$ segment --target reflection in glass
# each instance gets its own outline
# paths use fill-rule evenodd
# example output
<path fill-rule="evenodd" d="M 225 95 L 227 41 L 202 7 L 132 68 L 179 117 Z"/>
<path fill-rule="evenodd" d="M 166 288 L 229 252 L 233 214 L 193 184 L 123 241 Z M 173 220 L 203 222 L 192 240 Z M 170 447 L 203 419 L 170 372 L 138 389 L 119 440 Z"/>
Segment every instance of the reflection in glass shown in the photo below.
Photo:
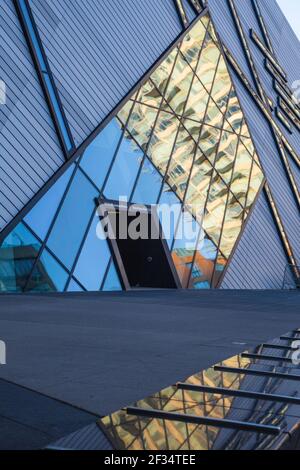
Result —
<path fill-rule="evenodd" d="M 80 165 L 87 174 L 93 181 L 100 190 L 115 153 L 118 144 L 122 134 L 120 123 L 114 118 L 91 143 L 85 151 L 81 160 Z"/>
<path fill-rule="evenodd" d="M 182 212 L 178 222 L 172 253 L 172 257 L 183 288 L 188 287 L 188 283 L 193 261 L 194 255 L 198 240 L 200 231 L 200 226 L 192 215 L 188 211 Z"/>
<path fill-rule="evenodd" d="M 115 161 L 109 176 L 109 178 L 104 189 L 104 193 L 107 199 L 118 200 L 120 196 L 126 196 L 129 200 L 136 177 L 144 155 L 143 152 L 128 133 L 129 132 L 125 132 L 124 136 Z"/>
<path fill-rule="evenodd" d="M 74 165 L 71 166 L 57 181 L 45 194 L 29 213 L 25 216 L 24 220 L 33 230 L 37 234 L 41 240 L 45 239 L 51 223 L 68 184 L 71 176 L 74 170 Z"/>
<path fill-rule="evenodd" d="M 72 278 L 69 284 L 67 291 L 70 292 L 82 292 L 83 290 L 77 282 Z"/>
<path fill-rule="evenodd" d="M 5 239 L 0 248 L 0 291 L 5 292 L 23 292 L 41 247 L 40 243 L 27 228 L 23 223 L 20 223 Z"/>
<path fill-rule="evenodd" d="M 140 450 L 147 449 L 154 451 L 178 450 L 222 450 L 227 449 L 246 450 L 269 449 L 279 447 L 286 441 L 286 433 L 294 427 L 299 420 L 298 413 L 294 414 L 296 410 L 288 405 L 279 401 L 260 400 L 251 398 L 228 396 L 223 394 L 197 390 L 183 389 L 174 385 L 137 402 L 132 405 L 133 409 L 146 410 L 153 413 L 153 417 L 143 417 L 136 414 L 127 412 L 127 407 L 101 419 L 99 424 L 116 449 Z M 215 365 L 227 368 L 239 368 L 239 372 L 229 371 L 218 371 L 213 367 L 190 376 L 184 382 L 185 386 L 199 386 L 213 388 L 219 387 L 231 390 L 246 390 L 261 393 L 294 396 L 298 384 L 292 381 L 284 381 L 279 378 L 268 379 L 262 371 L 273 372 L 275 366 L 266 364 L 258 365 L 239 355 Z M 279 426 L 282 430 L 278 435 L 241 429 L 236 422 L 251 423 L 259 425 Z M 218 424 L 194 424 L 189 421 L 190 416 L 218 420 Z M 171 419 L 171 415 L 164 418 L 155 416 L 156 411 L 180 414 L 181 420 Z M 261 370 L 262 374 L 254 378 L 246 373 L 252 369 Z M 234 422 L 231 427 L 226 428 L 223 419 Z"/>
<path fill-rule="evenodd" d="M 103 288 L 103 291 L 121 291 L 122 289 L 121 283 L 118 275 L 113 261 L 111 261 L 111 262 Z"/>
<path fill-rule="evenodd" d="M 99 290 L 104 282 L 105 289 L 121 289 L 113 262 L 105 279 L 110 256 L 105 244 L 98 243 L 93 232 L 94 226 L 88 231 L 95 208 L 95 199 L 101 195 L 108 199 L 118 200 L 120 196 L 132 197 L 135 203 L 155 203 L 163 187 L 160 202 L 175 202 L 176 209 L 183 207 L 189 211 L 190 220 L 185 221 L 186 225 L 198 224 L 199 241 L 187 247 L 184 238 L 173 246 L 173 258 L 183 285 L 198 289 L 216 285 L 228 261 L 264 178 L 251 137 L 212 24 L 208 14 L 199 19 L 151 74 L 145 79 L 112 119 L 86 148 L 61 208 L 60 203 L 70 178 L 71 169 L 64 173 L 24 219 L 37 236 L 30 235 L 24 225 L 18 226 L 11 235 L 15 237 L 19 230 L 20 245 L 1 247 L 0 277 L 2 290 L 20 291 L 24 289 L 40 247 L 39 239 L 45 241 L 48 248 L 72 274 L 73 263 L 79 257 L 71 286 L 77 281 L 89 290 Z M 45 251 L 37 265 L 46 272 L 33 274 L 41 280 L 31 287 L 36 290 L 62 290 L 65 282 L 65 270 Z M 163 230 L 167 233 L 167 243 L 171 250 L 179 209 L 175 215 L 169 230 L 162 219 Z M 52 228 L 51 224 L 59 207 L 59 212 Z"/>
<path fill-rule="evenodd" d="M 162 178 L 152 163 L 147 159 L 145 160 L 140 173 L 135 191 L 133 196 L 132 201 L 136 203 L 141 203 L 147 205 L 156 204 L 161 189 L 162 183 Z"/>
<path fill-rule="evenodd" d="M 87 226 L 95 207 L 95 199 L 97 196 L 97 192 L 81 171 L 77 171 L 70 188 L 50 235 L 47 245 L 69 270 L 71 269 L 81 242 L 87 228 Z"/>
<path fill-rule="evenodd" d="M 97 230 L 103 233 L 103 230 L 98 215 L 95 215 L 84 244 L 74 272 L 74 275 L 83 286 L 89 291 L 99 291 L 102 283 L 103 278 L 107 268 L 108 263 L 110 259 L 110 252 L 107 241 L 99 238 Z"/>
<path fill-rule="evenodd" d="M 26 291 L 33 292 L 61 292 L 64 290 L 68 277 L 68 275 L 64 268 L 55 260 L 48 250 L 44 249 L 35 266 L 31 277 L 26 288 Z"/>

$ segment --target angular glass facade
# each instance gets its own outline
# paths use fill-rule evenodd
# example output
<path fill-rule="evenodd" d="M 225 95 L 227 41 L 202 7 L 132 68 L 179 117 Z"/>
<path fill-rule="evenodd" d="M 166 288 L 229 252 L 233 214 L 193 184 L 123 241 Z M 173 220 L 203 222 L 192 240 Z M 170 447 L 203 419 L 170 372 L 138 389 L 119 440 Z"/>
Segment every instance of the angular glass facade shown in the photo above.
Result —
<path fill-rule="evenodd" d="M 7 292 L 105 290 L 121 290 L 123 285 L 118 275 L 120 271 L 111 252 L 108 242 L 97 237 L 96 228 L 98 221 L 95 201 L 99 199 L 116 200 L 125 196 L 129 203 L 159 205 L 168 201 L 180 208 L 167 241 L 182 287 L 198 289 L 216 287 L 232 253 L 264 178 L 245 119 L 209 16 L 205 15 L 200 18 L 183 38 L 141 84 L 118 113 L 89 145 L 81 157 L 76 160 L 6 239 L 0 249 L 0 291 Z M 193 228 L 194 238 L 187 241 L 177 233 L 182 225 Z"/>

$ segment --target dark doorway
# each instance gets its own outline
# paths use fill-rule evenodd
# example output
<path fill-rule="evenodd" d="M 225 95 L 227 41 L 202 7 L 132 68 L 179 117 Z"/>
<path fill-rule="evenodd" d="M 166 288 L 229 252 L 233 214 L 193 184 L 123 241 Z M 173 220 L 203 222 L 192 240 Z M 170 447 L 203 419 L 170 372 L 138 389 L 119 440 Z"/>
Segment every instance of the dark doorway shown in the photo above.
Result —
<path fill-rule="evenodd" d="M 162 230 L 158 218 L 149 210 L 144 210 L 138 213 L 139 220 L 143 226 L 143 231 L 138 223 L 137 227 L 142 233 L 142 237 L 134 239 L 129 236 L 124 237 L 124 217 L 122 231 L 120 230 L 121 212 L 126 211 L 126 230 L 128 235 L 131 224 L 136 222 L 137 218 L 137 213 L 132 214 L 128 208 L 124 208 L 114 207 L 113 212 L 110 208 L 107 212 L 108 217 L 111 221 L 111 226 L 114 227 L 115 240 L 110 240 L 111 246 L 122 277 L 125 285 L 129 288 L 134 289 L 142 288 L 165 289 L 175 289 L 180 287 L 178 277 L 166 242 L 163 237 Z"/>

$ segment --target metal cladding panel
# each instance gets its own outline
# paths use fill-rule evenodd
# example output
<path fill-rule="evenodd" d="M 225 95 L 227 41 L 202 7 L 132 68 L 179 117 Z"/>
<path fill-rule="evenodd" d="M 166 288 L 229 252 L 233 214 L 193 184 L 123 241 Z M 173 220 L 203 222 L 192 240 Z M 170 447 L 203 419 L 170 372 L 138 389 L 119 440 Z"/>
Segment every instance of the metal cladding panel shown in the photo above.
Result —
<path fill-rule="evenodd" d="M 240 18 L 242 22 L 245 33 L 248 39 L 249 46 L 263 87 L 267 94 L 273 101 L 276 106 L 279 95 L 274 88 L 273 83 L 273 78 L 265 67 L 265 56 L 250 38 L 250 31 L 251 27 L 262 39 L 262 34 L 254 10 L 251 0 L 237 0 L 235 1 Z M 300 81 L 300 44 L 286 20 L 277 4 L 272 0 L 273 8 L 273 14 L 274 22 L 278 21 L 278 27 L 281 32 L 281 40 L 278 46 L 278 60 L 280 65 L 285 69 L 288 74 L 289 81 L 291 86 L 297 75 Z M 289 132 L 277 117 L 275 113 L 272 114 L 274 118 L 281 129 L 282 133 L 286 136 L 298 153 L 300 153 L 300 132 L 292 125 L 293 132 L 291 135 Z M 276 36 L 273 40 L 274 28 L 270 28 L 270 37 L 273 44 L 277 43 Z M 292 50 L 295 52 L 293 60 L 290 54 L 289 46 L 293 40 Z M 286 62 L 291 63 L 295 63 L 295 66 L 285 67 Z M 289 56 L 288 60 L 282 60 L 285 55 Z M 284 21 L 284 28 L 282 31 L 282 16 Z M 264 20 L 266 21 L 266 14 L 264 14 Z M 299 60 L 295 59 L 298 55 Z"/>
<path fill-rule="evenodd" d="M 249 220 L 242 238 L 233 257 L 223 280 L 221 287 L 223 289 L 278 289 L 282 288 L 287 259 L 285 254 L 264 193 L 261 193 Z"/>
<path fill-rule="evenodd" d="M 300 265 L 300 225 L 299 210 L 297 205 L 283 165 L 280 159 L 279 152 L 276 145 L 268 123 L 249 94 L 233 72 L 233 76 L 237 91 L 239 97 L 252 134 L 267 179 L 291 244 L 293 248 L 297 261 Z"/>
<path fill-rule="evenodd" d="M 0 78 L 6 85 L 6 104 L 0 106 L 0 231 L 4 228 L 18 213 L 58 169 L 62 165 L 64 158 L 45 99 L 15 10 L 11 0 L 2 0 L 0 7 L 0 35 L 1 47 Z"/>
<path fill-rule="evenodd" d="M 251 72 L 240 40 L 237 31 L 233 17 L 227 0 L 208 0 L 208 4 L 212 18 L 220 38 L 238 61 L 240 66 L 250 82 L 254 88 L 255 86 Z"/>
<path fill-rule="evenodd" d="M 300 79 L 300 45 L 297 37 L 283 13 L 275 0 L 260 0 L 261 10 L 265 20 L 266 25 L 272 38 L 273 46 L 279 62 L 287 72 L 290 85 L 295 81 Z"/>
<path fill-rule="evenodd" d="M 118 2 L 111 0 L 74 0 L 70 1 L 52 0 L 31 0 L 30 2 L 35 18 L 73 135 L 76 145 L 80 144 L 112 110 L 140 79 L 183 30 L 173 0 L 125 0 Z"/>

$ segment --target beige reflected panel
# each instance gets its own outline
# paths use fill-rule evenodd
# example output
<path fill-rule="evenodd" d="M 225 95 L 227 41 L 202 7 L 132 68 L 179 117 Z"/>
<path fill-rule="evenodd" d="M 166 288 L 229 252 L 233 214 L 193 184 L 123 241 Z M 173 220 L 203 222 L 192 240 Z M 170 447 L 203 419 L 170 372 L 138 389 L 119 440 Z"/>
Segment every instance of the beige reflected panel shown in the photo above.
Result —
<path fill-rule="evenodd" d="M 146 105 L 158 108 L 160 107 L 162 100 L 162 96 L 153 82 L 149 79 L 141 88 L 136 99 Z"/>
<path fill-rule="evenodd" d="M 117 116 L 121 122 L 125 125 L 133 108 L 133 103 L 132 101 L 128 101 L 119 112 Z"/>
<path fill-rule="evenodd" d="M 223 114 L 221 112 L 213 99 L 214 98 L 210 98 L 205 118 L 205 123 L 209 124 L 209 125 L 219 129 L 222 129 L 224 118 Z"/>
<path fill-rule="evenodd" d="M 209 99 L 209 95 L 205 88 L 197 77 L 194 77 L 193 84 L 189 96 L 185 110 L 184 116 L 195 121 L 199 123 L 203 121 Z"/>
<path fill-rule="evenodd" d="M 164 96 L 166 100 L 174 112 L 179 115 L 183 114 L 185 106 L 192 83 L 193 79 L 193 73 L 191 69 L 182 55 L 183 54 L 178 54 L 173 72 L 172 73 L 167 89 Z"/>
<path fill-rule="evenodd" d="M 218 148 L 221 135 L 221 130 L 215 128 L 207 125 L 203 125 L 202 130 L 201 136 L 199 142 L 199 148 L 208 159 L 213 166 L 215 161 L 216 155 Z"/>
<path fill-rule="evenodd" d="M 202 48 L 204 41 L 206 33 L 206 29 L 200 20 L 185 37 L 182 42 L 180 50 L 188 64 L 192 67 L 195 72 L 198 62 L 200 52 Z"/>
<path fill-rule="evenodd" d="M 190 173 L 196 150 L 196 145 L 194 141 L 182 125 L 181 124 L 179 131 L 176 142 L 167 173 L 167 181 L 170 186 L 177 194 L 183 200 L 186 191 Z"/>
<path fill-rule="evenodd" d="M 216 72 L 217 67 L 221 56 L 220 52 L 218 48 L 211 38 L 209 34 L 207 34 L 204 44 L 196 71 L 197 76 L 201 82 L 205 87 L 207 92 L 210 93 L 213 83 Z"/>
<path fill-rule="evenodd" d="M 240 233 L 243 223 L 243 214 L 244 216 L 243 208 L 235 198 L 234 196 L 230 195 L 227 205 L 222 235 L 220 246 L 220 250 L 224 255 L 228 259 L 236 242 Z"/>
<path fill-rule="evenodd" d="M 196 156 L 191 175 L 187 193 L 186 198 L 186 205 L 192 212 L 197 219 L 199 223 L 202 223 L 205 205 L 212 176 L 213 172 L 213 167 L 203 154 L 198 149 L 196 155 Z"/>
<path fill-rule="evenodd" d="M 163 175 L 165 174 L 169 161 L 175 142 L 178 133 L 180 122 L 176 116 L 161 110 L 159 114 L 155 127 L 154 131 L 151 138 L 147 154 L 154 164 Z"/>
<path fill-rule="evenodd" d="M 242 125 L 243 123 L 243 114 L 235 91 L 232 87 L 230 94 L 230 98 L 229 98 L 227 111 L 226 118 L 233 130 L 238 134 L 240 134 Z"/>
<path fill-rule="evenodd" d="M 203 227 L 205 231 L 214 242 L 217 246 L 219 242 L 226 207 L 229 189 L 228 188 L 218 174 L 215 172 L 212 179 L 212 183 L 210 188 L 204 220 Z"/>
<path fill-rule="evenodd" d="M 157 69 L 155 69 L 150 78 L 154 83 L 162 95 L 163 95 L 165 91 L 173 69 L 174 65 L 178 53 L 178 49 L 176 46 L 174 49 L 166 58 Z"/>
<path fill-rule="evenodd" d="M 134 138 L 144 151 L 146 151 L 149 140 L 156 118 L 158 114 L 158 110 L 136 102 L 132 112 L 129 121 L 127 125 L 127 129 L 130 134 Z"/>
<path fill-rule="evenodd" d="M 237 153 L 235 162 L 233 175 L 230 189 L 235 196 L 243 207 L 245 206 L 251 172 L 252 170 L 253 158 L 251 158 L 249 153 L 244 145 L 242 141 L 240 141 Z"/>
<path fill-rule="evenodd" d="M 238 136 L 232 133 L 223 130 L 222 134 L 219 148 L 217 157 L 215 163 L 215 168 L 221 176 L 225 183 L 229 184 L 231 180 L 238 146 Z"/>
<path fill-rule="evenodd" d="M 224 59 L 221 54 L 219 61 L 215 79 L 211 93 L 213 99 L 219 108 L 222 113 L 225 113 L 227 108 L 228 99 L 232 85 L 228 70 Z"/>

